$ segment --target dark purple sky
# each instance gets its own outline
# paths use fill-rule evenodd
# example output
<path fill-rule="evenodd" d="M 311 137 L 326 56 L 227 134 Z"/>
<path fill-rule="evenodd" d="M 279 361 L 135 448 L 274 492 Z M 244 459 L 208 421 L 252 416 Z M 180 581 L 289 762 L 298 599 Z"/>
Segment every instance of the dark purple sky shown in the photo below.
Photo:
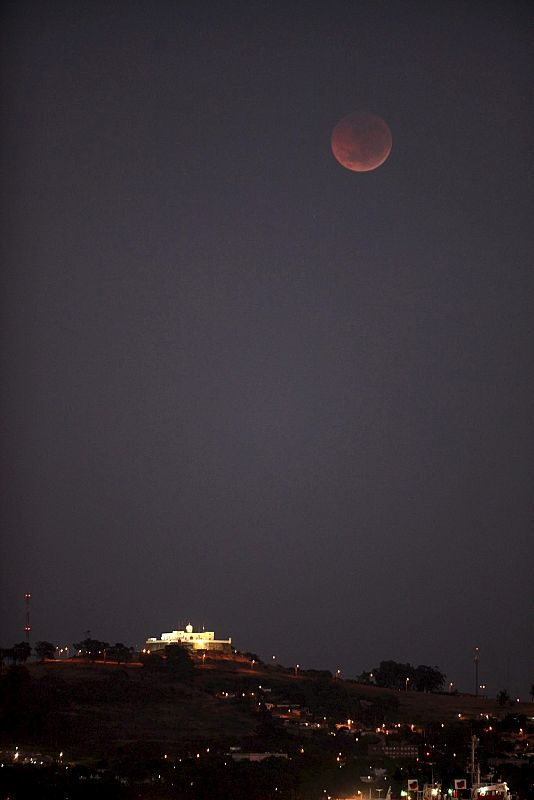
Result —
<path fill-rule="evenodd" d="M 439 665 L 460 687 L 472 688 L 472 647 L 481 647 L 480 676 L 493 693 L 505 687 L 526 697 L 533 673 L 533 383 L 532 160 L 529 150 L 530 80 L 529 4 L 517 2 L 292 2 L 157 2 L 6 2 L 2 22 L 2 343 L 2 645 L 23 637 L 25 591 L 32 591 L 33 638 L 70 644 L 90 629 L 94 637 L 137 644 L 191 619 L 268 658 L 355 674 L 387 658 Z M 343 169 L 330 153 L 330 133 L 341 116 L 360 108 L 382 115 L 394 133 L 391 157 L 378 171 L 358 175 Z"/>

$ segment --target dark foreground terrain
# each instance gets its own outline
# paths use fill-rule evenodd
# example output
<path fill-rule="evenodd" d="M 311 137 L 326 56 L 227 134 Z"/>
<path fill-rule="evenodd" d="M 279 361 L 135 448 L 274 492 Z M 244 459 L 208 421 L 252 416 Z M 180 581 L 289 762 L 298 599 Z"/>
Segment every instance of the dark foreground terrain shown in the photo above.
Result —
<path fill-rule="evenodd" d="M 333 678 L 322 672 L 298 673 L 237 658 L 199 661 L 190 671 L 159 662 L 127 664 L 54 661 L 10 668 L 0 676 L 0 800 L 35 798 L 194 798 L 214 800 L 269 800 L 315 800 L 326 797 L 354 797 L 358 791 L 384 797 L 389 785 L 397 798 L 409 777 L 418 777 L 421 786 L 434 775 L 445 787 L 464 775 L 472 734 L 479 738 L 478 755 L 484 770 L 507 779 L 520 798 L 531 797 L 534 778 L 529 748 L 534 705 L 499 706 L 495 701 L 473 696 L 394 691 Z M 393 744 L 410 747 L 410 758 L 386 747 Z"/>

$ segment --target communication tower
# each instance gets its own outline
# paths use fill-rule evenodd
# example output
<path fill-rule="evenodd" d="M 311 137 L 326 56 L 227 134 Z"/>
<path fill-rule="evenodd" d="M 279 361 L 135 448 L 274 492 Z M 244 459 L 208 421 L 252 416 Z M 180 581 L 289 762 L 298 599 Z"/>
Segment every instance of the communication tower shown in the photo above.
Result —
<path fill-rule="evenodd" d="M 31 594 L 26 592 L 25 597 L 25 628 L 24 626 L 26 644 L 29 644 L 31 628 L 30 621 L 30 606 Z"/>

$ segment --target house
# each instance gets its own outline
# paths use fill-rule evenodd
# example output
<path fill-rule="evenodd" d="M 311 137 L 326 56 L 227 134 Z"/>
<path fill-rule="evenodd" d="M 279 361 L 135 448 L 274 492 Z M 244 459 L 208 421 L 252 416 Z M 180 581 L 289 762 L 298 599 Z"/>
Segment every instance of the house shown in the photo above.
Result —
<path fill-rule="evenodd" d="M 368 747 L 368 754 L 383 756 L 398 760 L 409 759 L 416 759 L 419 754 L 419 747 L 411 742 L 401 741 L 393 741 L 389 739 L 386 741 L 381 741 L 377 743 L 370 744 Z"/>
<path fill-rule="evenodd" d="M 287 753 L 271 752 L 237 752 L 233 751 L 228 754 L 234 761 L 239 762 L 241 761 L 258 762 L 271 758 L 280 758 L 287 759 L 288 757 Z"/>

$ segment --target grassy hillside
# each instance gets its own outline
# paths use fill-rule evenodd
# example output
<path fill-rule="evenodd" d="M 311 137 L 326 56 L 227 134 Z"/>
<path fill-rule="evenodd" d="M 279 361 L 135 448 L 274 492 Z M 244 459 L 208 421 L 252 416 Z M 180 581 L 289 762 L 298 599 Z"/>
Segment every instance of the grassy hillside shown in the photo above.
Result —
<path fill-rule="evenodd" d="M 351 697 L 366 699 L 372 702 L 379 698 L 395 697 L 398 702 L 397 720 L 401 722 L 413 722 L 418 725 L 428 722 L 452 722 L 458 719 L 458 715 L 465 719 L 488 715 L 499 719 L 511 713 L 527 715 L 534 714 L 534 704 L 522 703 L 500 706 L 494 698 L 457 693 L 428 693 L 413 691 L 399 691 L 356 682 L 352 680 L 342 680 L 332 679 L 332 685 L 339 684 Z M 277 693 L 291 693 L 317 682 L 317 678 L 308 676 L 304 671 L 296 675 L 290 670 L 283 670 L 257 664 L 252 668 L 246 663 L 219 660 L 214 664 L 206 665 L 206 669 L 199 668 L 196 685 L 207 690 L 237 688 L 241 685 L 252 686 L 259 684 L 267 686 Z"/>
<path fill-rule="evenodd" d="M 419 726 L 433 721 L 447 723 L 462 718 L 475 718 L 485 715 L 502 717 L 509 713 L 532 714 L 533 705 L 519 704 L 502 708 L 493 700 L 466 695 L 429 694 L 388 690 L 347 681 L 306 676 L 286 671 L 227 659 L 198 665 L 192 682 L 184 683 L 169 670 L 153 671 L 137 665 L 93 664 L 63 661 L 31 664 L 8 689 L 2 712 L 1 742 L 5 747 L 17 743 L 41 748 L 45 752 L 68 750 L 72 758 L 90 754 L 94 758 L 105 758 L 135 751 L 148 756 L 167 750 L 177 752 L 196 743 L 213 743 L 220 747 L 243 742 L 250 747 L 268 746 L 268 726 L 258 707 L 258 687 L 262 686 L 262 700 L 274 698 L 308 707 L 316 716 L 324 714 L 340 723 L 348 713 L 365 727 L 382 724 L 382 709 L 389 722 L 411 722 Z M 262 739 L 253 738 L 262 730 Z"/>
<path fill-rule="evenodd" d="M 15 690 L 15 695 L 19 694 L 14 720 L 3 726 L 2 739 L 4 744 L 9 744 L 17 738 L 28 745 L 37 745 L 45 749 L 68 750 L 73 757 L 89 753 L 94 757 L 107 757 L 112 752 L 127 751 L 133 747 L 148 755 L 188 742 L 243 738 L 252 734 L 256 723 L 255 717 L 246 710 L 224 702 L 196 687 L 182 683 L 171 674 L 151 672 L 141 667 L 61 662 L 29 665 L 30 685 Z"/>

